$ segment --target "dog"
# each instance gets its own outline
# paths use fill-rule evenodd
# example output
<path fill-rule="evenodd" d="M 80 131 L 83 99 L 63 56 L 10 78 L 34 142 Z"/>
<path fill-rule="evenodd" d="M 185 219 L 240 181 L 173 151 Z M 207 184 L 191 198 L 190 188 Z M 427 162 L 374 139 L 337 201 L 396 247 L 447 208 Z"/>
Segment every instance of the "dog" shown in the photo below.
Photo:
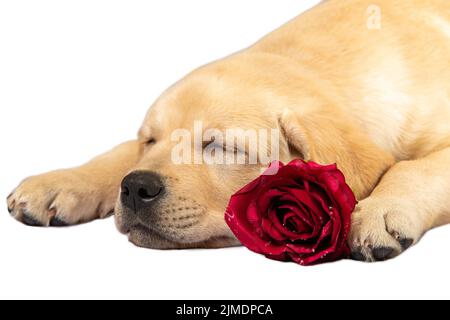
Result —
<path fill-rule="evenodd" d="M 164 92 L 147 114 L 136 140 L 127 142 L 79 167 L 51 172 L 25 179 L 7 199 L 9 212 L 19 221 L 32 226 L 67 226 L 106 217 L 114 213 L 117 227 L 134 245 L 157 249 L 218 248 L 240 245 L 224 222 L 224 212 L 231 195 L 260 174 L 260 165 L 232 165 L 184 163 L 178 165 L 172 161 L 175 144 L 171 134 L 181 127 L 191 133 L 194 122 L 201 121 L 208 128 L 280 129 L 279 160 L 286 161 L 299 158 L 325 164 L 336 163 L 345 175 L 359 202 L 354 214 L 348 242 L 354 259 L 369 262 L 386 260 L 397 256 L 416 243 L 430 229 L 450 223 L 450 6 L 447 0 L 329 0 L 322 2 L 243 51 L 197 69 Z M 203 140 L 193 148 L 204 149 L 214 141 Z"/>

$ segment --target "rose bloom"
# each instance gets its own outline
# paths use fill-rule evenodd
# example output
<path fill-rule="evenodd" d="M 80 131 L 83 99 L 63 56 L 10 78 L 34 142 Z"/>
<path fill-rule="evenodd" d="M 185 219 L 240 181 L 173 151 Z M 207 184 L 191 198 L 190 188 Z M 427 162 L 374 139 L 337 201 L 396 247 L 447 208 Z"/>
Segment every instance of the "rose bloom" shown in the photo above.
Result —
<path fill-rule="evenodd" d="M 295 160 L 284 166 L 281 162 L 274 162 L 265 173 L 232 196 L 226 212 L 225 219 L 232 231 L 244 246 L 257 253 L 262 254 L 271 259 L 283 261 L 293 261 L 302 265 L 309 265 L 338 260 L 349 256 L 349 249 L 346 241 L 350 229 L 351 215 L 355 208 L 357 202 L 351 189 L 346 183 L 344 175 L 338 170 L 336 165 L 328 165 L 324 166 L 311 162 L 306 162 L 302 160 Z M 269 172 L 278 172 L 272 176 Z"/>

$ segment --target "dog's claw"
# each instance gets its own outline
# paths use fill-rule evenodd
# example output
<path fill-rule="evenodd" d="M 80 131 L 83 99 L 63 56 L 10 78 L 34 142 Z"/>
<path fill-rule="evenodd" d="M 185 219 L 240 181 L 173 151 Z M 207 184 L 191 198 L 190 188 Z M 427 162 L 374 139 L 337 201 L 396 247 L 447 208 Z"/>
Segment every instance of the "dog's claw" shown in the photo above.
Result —
<path fill-rule="evenodd" d="M 372 254 L 376 261 L 383 261 L 387 260 L 391 256 L 394 251 L 394 249 L 389 247 L 379 247 L 372 250 Z"/>
<path fill-rule="evenodd" d="M 50 221 L 50 226 L 55 227 L 65 227 L 69 225 L 61 219 L 57 217 L 53 217 Z"/>
<path fill-rule="evenodd" d="M 354 251 L 351 253 L 351 257 L 353 260 L 360 261 L 365 261 L 367 260 L 365 256 L 359 251 Z"/>
<path fill-rule="evenodd" d="M 407 238 L 402 238 L 404 239 L 400 239 L 399 242 L 403 250 L 404 251 L 410 248 L 414 241 L 413 239 Z"/>
<path fill-rule="evenodd" d="M 41 223 L 30 215 L 29 213 L 25 212 L 23 213 L 22 222 L 25 224 L 29 226 L 37 227 L 41 227 L 43 226 L 42 223 Z"/>

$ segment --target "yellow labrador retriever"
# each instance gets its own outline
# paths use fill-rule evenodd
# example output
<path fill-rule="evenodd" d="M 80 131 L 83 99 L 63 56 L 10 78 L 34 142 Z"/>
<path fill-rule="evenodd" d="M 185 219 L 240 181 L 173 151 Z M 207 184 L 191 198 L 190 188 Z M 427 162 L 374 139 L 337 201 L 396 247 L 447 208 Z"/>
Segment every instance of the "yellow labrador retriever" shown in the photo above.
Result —
<path fill-rule="evenodd" d="M 136 245 L 160 249 L 234 246 L 239 244 L 224 222 L 224 211 L 231 195 L 260 174 L 260 165 L 228 165 L 197 163 L 173 163 L 173 151 L 177 144 L 172 133 L 181 128 L 192 131 L 196 122 L 202 122 L 204 131 L 209 128 L 280 129 L 279 158 L 284 161 L 299 157 L 325 164 L 338 163 L 360 202 L 354 215 L 349 242 L 355 259 L 367 261 L 384 260 L 398 255 L 415 243 L 430 229 L 450 222 L 450 4 L 448 0 L 328 0 L 285 25 L 246 50 L 198 69 L 167 90 L 151 108 L 135 141 L 128 142 L 78 168 L 56 171 L 26 179 L 7 199 L 9 211 L 18 220 L 32 226 L 53 226 L 70 225 L 105 217 L 114 212 L 118 228 Z M 193 143 L 195 150 L 205 148 L 214 140 L 202 138 L 201 144 Z"/>

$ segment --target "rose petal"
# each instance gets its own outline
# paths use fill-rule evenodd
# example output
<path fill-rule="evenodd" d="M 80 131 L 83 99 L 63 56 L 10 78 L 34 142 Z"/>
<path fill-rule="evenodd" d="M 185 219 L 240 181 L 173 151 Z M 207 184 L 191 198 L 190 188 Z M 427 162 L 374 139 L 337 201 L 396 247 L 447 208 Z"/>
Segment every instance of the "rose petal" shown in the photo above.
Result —
<path fill-rule="evenodd" d="M 280 209 L 292 211 L 290 212 L 295 215 L 300 219 L 302 223 L 306 225 L 305 228 L 312 230 L 314 227 L 313 221 L 311 220 L 310 213 L 304 206 L 299 203 L 295 204 L 291 204 L 287 201 L 285 205 L 284 203 L 280 208 Z"/>
<path fill-rule="evenodd" d="M 279 220 L 277 216 L 276 210 L 272 210 L 269 214 L 270 220 L 274 222 L 273 223 L 274 227 L 282 234 L 285 236 L 285 240 L 291 241 L 306 240 L 310 238 L 311 238 L 311 232 L 306 233 L 295 233 L 285 228 Z"/>
<path fill-rule="evenodd" d="M 262 228 L 267 235 L 272 239 L 281 242 L 287 240 L 287 237 L 283 235 L 280 231 L 275 225 L 275 224 L 272 220 L 267 218 L 263 218 L 262 221 Z"/>
<path fill-rule="evenodd" d="M 298 211 L 299 210 L 294 210 L 284 216 L 283 219 L 283 226 L 285 226 L 287 231 L 288 230 L 289 230 L 297 234 L 303 234 L 308 233 L 312 231 L 310 226 L 301 219 L 302 215 L 296 211 Z M 291 225 L 293 229 L 288 229 L 287 226 L 288 226 Z"/>
<path fill-rule="evenodd" d="M 310 217 L 312 221 L 317 234 L 319 230 L 326 222 L 327 218 L 325 213 L 321 207 L 317 205 L 313 199 L 310 194 L 303 190 L 291 190 L 291 195 L 298 201 L 303 205 L 307 206 L 310 210 Z"/>
<path fill-rule="evenodd" d="M 301 202 L 301 200 L 295 197 L 291 194 L 284 194 L 280 199 L 281 203 L 285 203 L 291 202 L 295 203 L 295 207 L 302 209 L 294 212 L 299 213 L 300 218 L 311 226 L 313 230 L 310 237 L 314 237 L 318 235 L 320 231 L 321 226 L 320 215 L 322 215 L 318 212 L 314 212 L 314 209 L 312 209 L 305 204 Z"/>
<path fill-rule="evenodd" d="M 259 213 L 262 214 L 269 211 L 271 206 L 274 202 L 275 202 L 285 194 L 286 193 L 277 189 L 271 189 L 262 194 L 258 194 L 256 197 L 256 200 Z"/>

